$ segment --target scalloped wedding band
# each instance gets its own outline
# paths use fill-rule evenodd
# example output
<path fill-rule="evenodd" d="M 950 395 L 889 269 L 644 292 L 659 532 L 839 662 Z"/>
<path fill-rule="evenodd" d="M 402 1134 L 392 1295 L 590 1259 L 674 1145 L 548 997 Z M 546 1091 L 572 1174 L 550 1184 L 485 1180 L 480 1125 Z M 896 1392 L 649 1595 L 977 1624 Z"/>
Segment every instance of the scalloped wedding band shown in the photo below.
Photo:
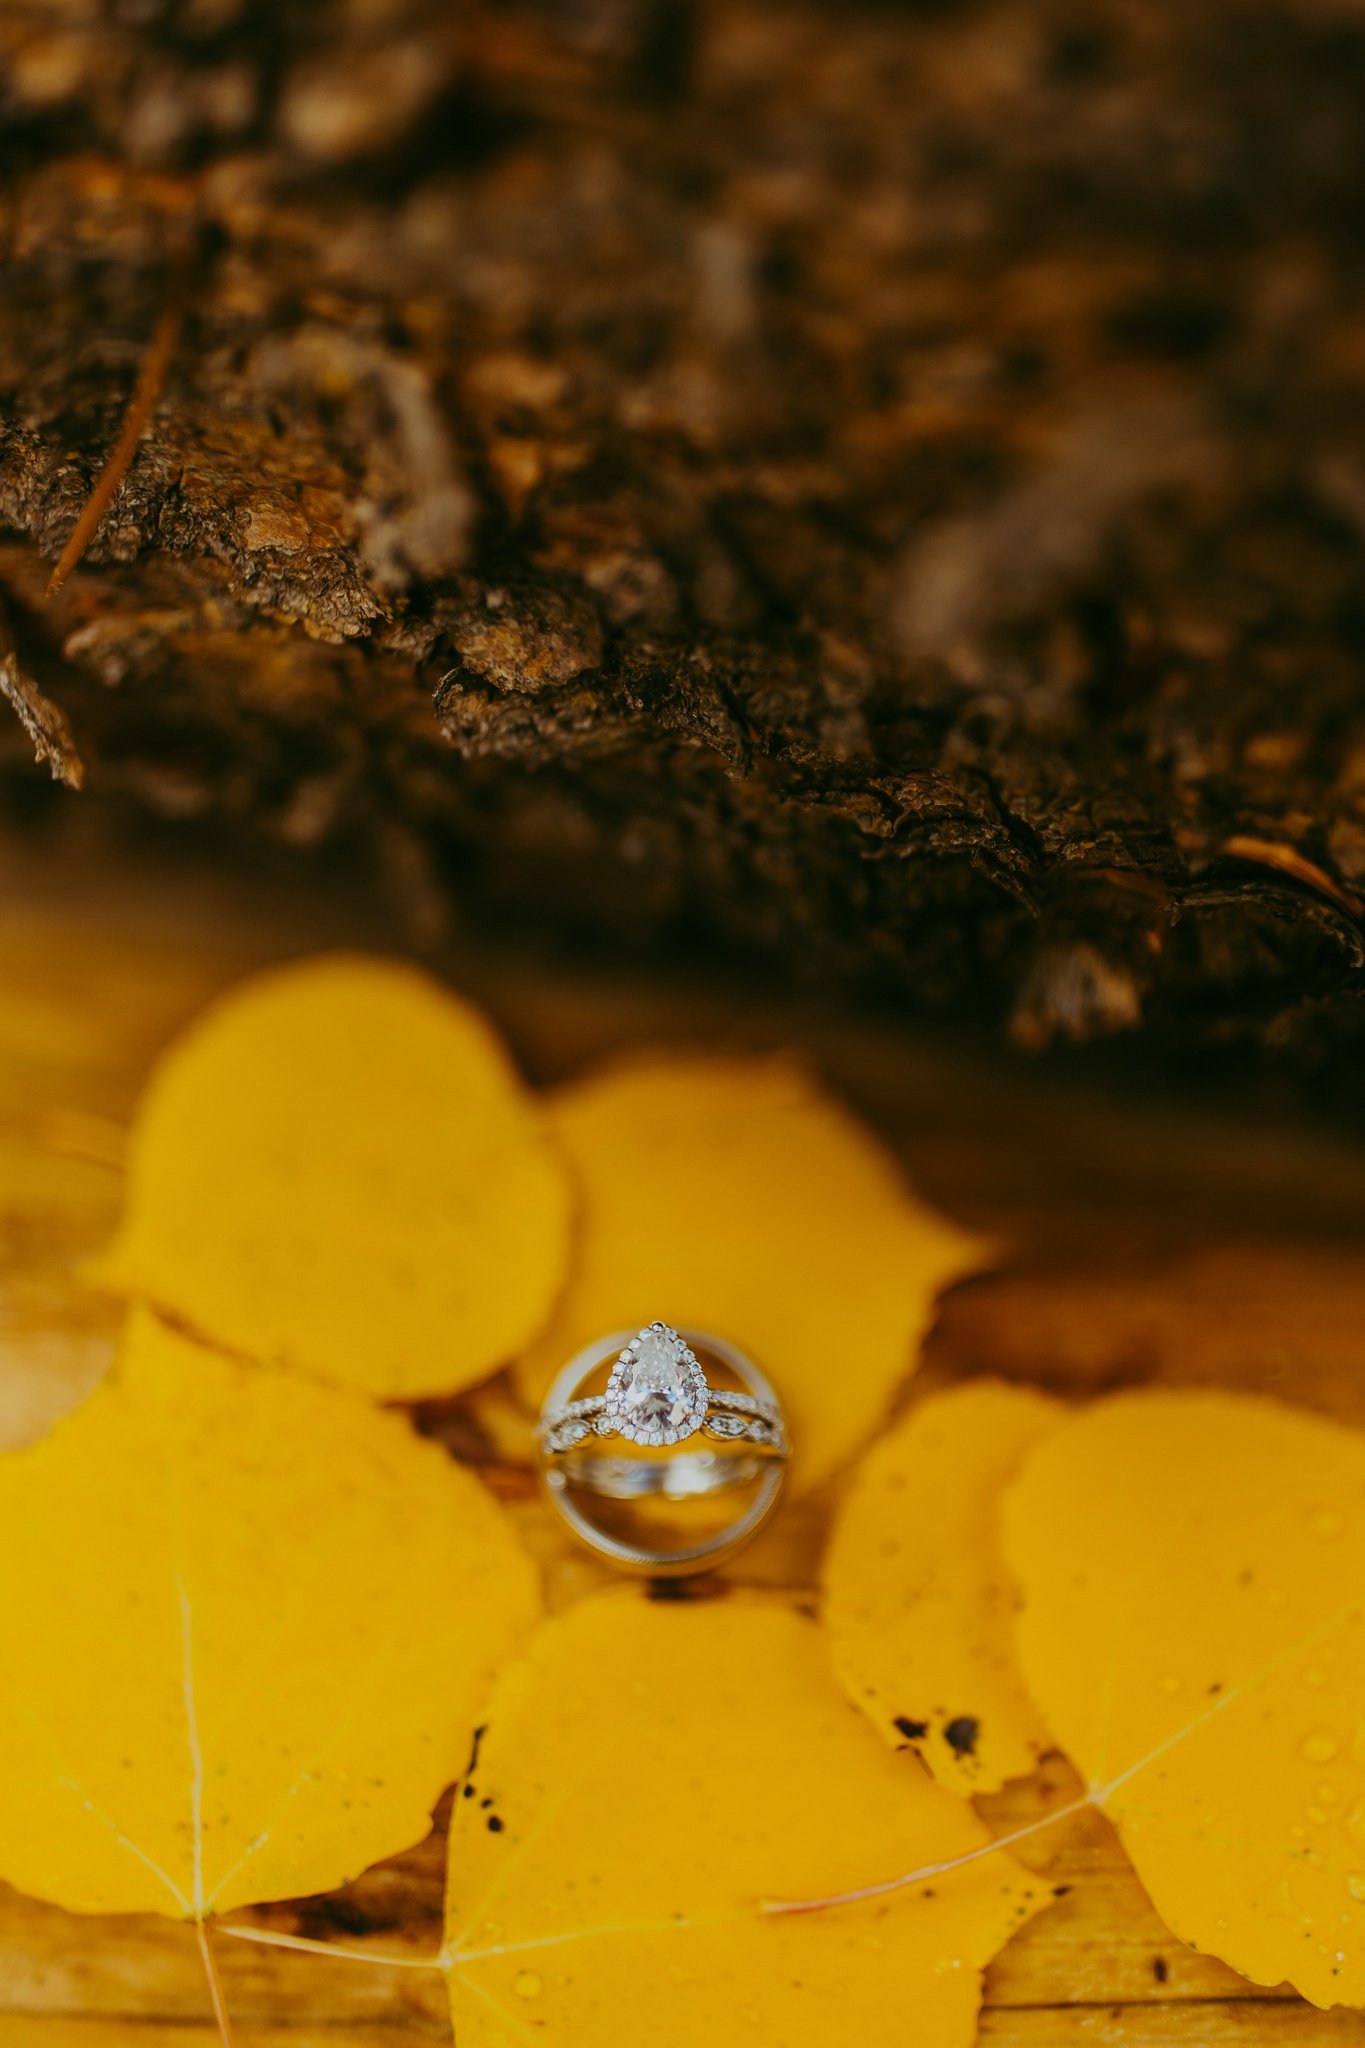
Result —
<path fill-rule="evenodd" d="M 771 1384 L 748 1356 L 722 1338 L 656 1321 L 637 1332 L 617 1332 L 585 1347 L 562 1369 L 545 1398 L 538 1429 L 543 1478 L 551 1502 L 576 1535 L 597 1552 L 626 1569 L 663 1576 L 713 1569 L 751 1539 L 773 1511 L 783 1483 L 789 1446 L 781 1405 Z M 686 1502 L 752 1484 L 754 1493 L 731 1524 L 695 1543 L 668 1549 L 614 1533 L 592 1518 L 585 1504 L 592 1500 Z M 712 1386 L 697 1355 L 699 1350 L 717 1361 L 740 1386 Z M 611 1360 L 606 1390 L 584 1396 L 581 1390 Z"/>

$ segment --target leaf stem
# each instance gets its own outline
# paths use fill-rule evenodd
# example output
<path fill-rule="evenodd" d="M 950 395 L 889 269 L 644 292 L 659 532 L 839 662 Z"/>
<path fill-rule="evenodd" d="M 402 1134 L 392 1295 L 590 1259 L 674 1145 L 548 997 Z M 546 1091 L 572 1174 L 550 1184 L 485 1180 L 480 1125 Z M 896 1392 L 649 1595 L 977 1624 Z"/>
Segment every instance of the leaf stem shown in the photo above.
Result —
<path fill-rule="evenodd" d="M 1089 1793 L 1003 1836 L 997 1837 L 957 1856 L 922 1865 L 908 1872 L 820 1898 L 807 1900 L 765 1900 L 760 1903 L 762 1912 L 769 1915 L 793 1915 L 810 1913 L 862 1902 L 947 1875 L 1003 1850 L 1008 1850 L 1059 1822 L 1097 1805 L 1095 1795 Z"/>
<path fill-rule="evenodd" d="M 444 1954 L 434 1958 L 406 1957 L 358 1949 L 270 1930 L 220 1923 L 220 1931 L 230 1937 L 261 1945 L 332 1958 L 390 1967 L 443 1972 L 449 1967 Z"/>
<path fill-rule="evenodd" d="M 197 1917 L 194 1925 L 214 2015 L 223 2048 L 234 2048 L 230 2021 L 206 1923 L 202 1917 Z"/>

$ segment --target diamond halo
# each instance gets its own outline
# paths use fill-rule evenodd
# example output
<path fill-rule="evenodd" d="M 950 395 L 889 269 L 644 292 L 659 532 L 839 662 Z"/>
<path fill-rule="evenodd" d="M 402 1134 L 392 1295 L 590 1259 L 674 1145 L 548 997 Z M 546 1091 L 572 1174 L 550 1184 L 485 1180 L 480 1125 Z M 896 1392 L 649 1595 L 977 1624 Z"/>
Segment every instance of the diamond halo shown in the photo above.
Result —
<path fill-rule="evenodd" d="M 665 1447 L 678 1443 L 699 1429 L 706 1417 L 709 1397 L 707 1379 L 692 1349 L 672 1326 L 657 1320 L 641 1329 L 620 1353 L 611 1371 L 605 1395 L 605 1418 L 622 1437 L 646 1447 Z"/>

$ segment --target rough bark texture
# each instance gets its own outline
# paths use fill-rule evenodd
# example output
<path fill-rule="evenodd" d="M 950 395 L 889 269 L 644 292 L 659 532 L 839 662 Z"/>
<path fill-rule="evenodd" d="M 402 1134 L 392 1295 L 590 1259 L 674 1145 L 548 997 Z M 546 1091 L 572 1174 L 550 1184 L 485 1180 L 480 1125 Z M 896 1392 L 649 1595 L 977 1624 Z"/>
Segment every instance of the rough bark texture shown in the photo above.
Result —
<path fill-rule="evenodd" d="M 27 731 L 72 732 L 61 757 L 87 788 L 49 801 L 202 820 L 384 863 L 419 924 L 454 902 L 639 949 L 705 943 L 945 1014 L 992 1015 L 1024 1048 L 1142 1027 L 1160 1044 L 1255 1045 L 1338 1085 L 1365 1037 L 1360 898 L 1365 889 L 1365 147 L 1365 16 L 1337 0 L 976 0 L 900 6 L 748 0 L 573 0 L 457 9 L 440 0 L 320 6 L 201 0 L 94 11 L 13 1 L 0 11 L 3 92 L 0 563 L 19 723 L 5 733 L 0 797 L 39 810 Z M 179 335 L 149 428 L 81 567 L 54 601 L 44 582 L 116 437 L 149 344 L 179 316 Z"/>

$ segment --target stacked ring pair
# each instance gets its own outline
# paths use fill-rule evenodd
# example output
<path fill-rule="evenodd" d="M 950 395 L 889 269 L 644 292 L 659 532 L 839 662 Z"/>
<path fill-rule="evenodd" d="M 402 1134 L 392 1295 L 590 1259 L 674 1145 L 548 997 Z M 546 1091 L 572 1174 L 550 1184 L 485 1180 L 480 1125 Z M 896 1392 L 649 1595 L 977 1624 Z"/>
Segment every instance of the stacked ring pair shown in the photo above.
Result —
<path fill-rule="evenodd" d="M 743 1352 L 720 1337 L 655 1321 L 634 1334 L 619 1332 L 586 1346 L 562 1369 L 546 1396 L 538 1426 L 543 1476 L 550 1501 L 577 1536 L 616 1565 L 660 1577 L 716 1568 L 754 1536 L 772 1513 L 782 1489 L 789 1449 L 782 1408 L 769 1381 Z M 742 1490 L 745 1497 L 738 1511 L 715 1526 L 669 1541 L 637 1524 L 648 1503 L 729 1505 L 725 1497 Z M 624 1522 L 611 1503 L 647 1504 Z M 602 1369 L 611 1362 L 605 1388 L 600 1385 Z M 710 1378 L 698 1353 L 712 1366 Z"/>

